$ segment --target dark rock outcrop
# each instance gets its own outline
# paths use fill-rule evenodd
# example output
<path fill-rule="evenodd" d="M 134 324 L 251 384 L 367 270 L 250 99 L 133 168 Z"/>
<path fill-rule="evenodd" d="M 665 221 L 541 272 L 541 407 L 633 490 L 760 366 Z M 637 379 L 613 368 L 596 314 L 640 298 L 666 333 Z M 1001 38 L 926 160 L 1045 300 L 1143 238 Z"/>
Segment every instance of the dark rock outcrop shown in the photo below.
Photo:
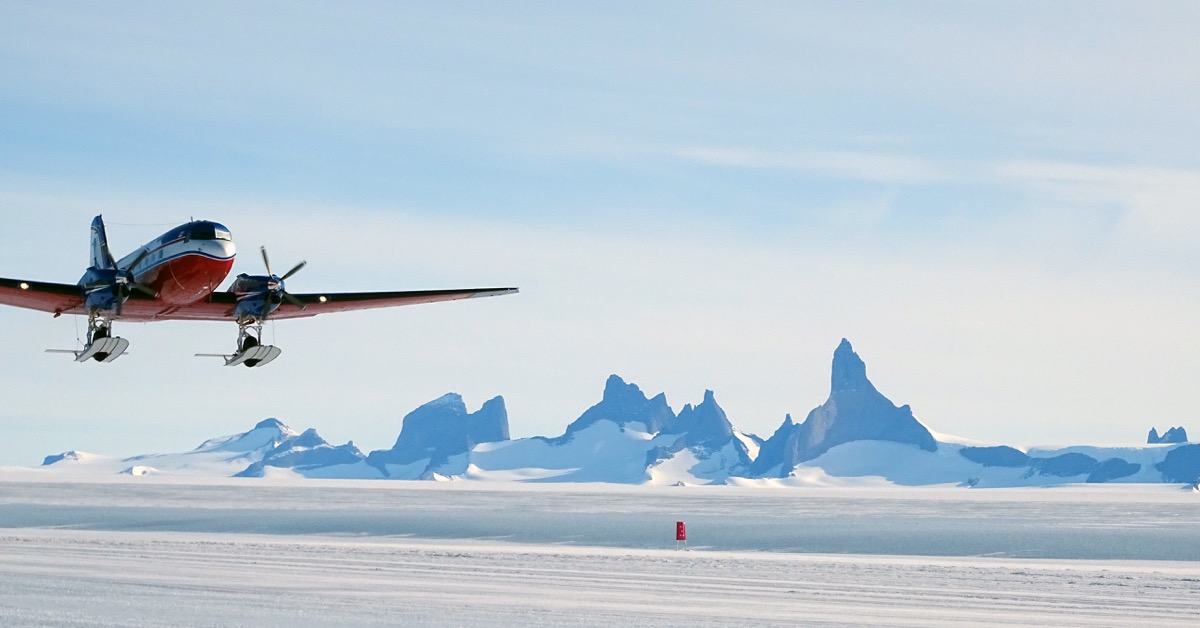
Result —
<path fill-rule="evenodd" d="M 761 444 L 758 455 L 754 460 L 751 466 L 751 475 L 760 477 L 769 473 L 774 473 L 776 465 L 783 465 L 786 458 L 790 458 L 785 454 L 789 449 L 788 441 L 792 438 L 796 426 L 790 414 L 786 414 L 783 422 L 770 437 Z M 779 475 L 786 476 L 795 465 L 791 465 L 786 469 L 778 469 Z"/>
<path fill-rule="evenodd" d="M 1045 476 L 1064 477 L 1069 477 L 1091 473 L 1098 463 L 1096 459 L 1084 454 L 1071 452 L 1048 458 L 1031 458 L 1030 474 L 1034 473 Z"/>
<path fill-rule="evenodd" d="M 76 461 L 81 460 L 84 456 L 80 452 L 72 450 L 58 454 L 46 456 L 43 461 L 42 466 L 48 466 L 65 460 L 70 461 Z"/>
<path fill-rule="evenodd" d="M 486 402 L 474 413 L 468 413 L 460 394 L 449 393 L 416 409 L 404 417 L 401 432 L 392 449 L 372 451 L 367 457 L 367 463 L 381 471 L 385 476 L 389 476 L 386 465 L 402 465 L 428 459 L 427 469 L 434 469 L 446 463 L 450 457 L 469 452 L 476 444 L 509 440 L 508 418 L 503 398 L 498 396 Z"/>
<path fill-rule="evenodd" d="M 1164 481 L 1191 483 L 1200 481 L 1200 445 L 1193 444 L 1176 447 L 1167 453 L 1163 461 L 1154 466 L 1162 474 Z"/>
<path fill-rule="evenodd" d="M 688 451 L 697 463 L 686 471 L 703 480 L 721 482 L 733 475 L 745 475 L 751 463 L 750 449 L 737 433 L 711 390 L 706 391 L 702 402 L 697 405 L 688 404 L 676 415 L 662 393 L 649 397 L 636 385 L 625 381 L 617 375 L 607 377 L 601 401 L 592 406 L 568 426 L 564 434 L 555 438 L 535 437 L 514 442 L 514 446 L 530 451 L 538 451 L 533 444 L 543 448 L 536 454 L 552 460 L 554 465 L 564 465 L 561 452 L 572 451 L 568 464 L 577 468 L 569 475 L 595 481 L 599 478 L 629 478 L 612 481 L 640 481 L 654 477 L 657 468 Z M 536 468 L 545 463 L 531 458 L 530 466 Z M 683 470 L 673 466 L 671 472 Z M 558 482 L 565 476 L 555 476 Z"/>
<path fill-rule="evenodd" d="M 259 451 L 272 448 L 284 441 L 297 435 L 291 428 L 274 418 L 268 418 L 259 422 L 251 430 L 239 434 L 211 439 L 200 444 L 194 451 L 225 451 L 233 453 L 246 453 Z"/>
<path fill-rule="evenodd" d="M 1141 470 L 1141 464 L 1135 463 L 1131 463 L 1119 458 L 1111 458 L 1098 463 L 1091 471 L 1086 481 L 1088 483 L 1101 483 L 1110 481 L 1133 475 L 1137 473 Z"/>
<path fill-rule="evenodd" d="M 796 465 L 819 456 L 837 445 L 860 440 L 874 440 L 904 443 L 929 451 L 937 451 L 937 443 L 928 430 L 916 419 L 908 406 L 897 407 L 876 389 L 866 376 L 866 365 L 844 338 L 833 355 L 830 396 L 824 404 L 810 412 L 804 422 L 786 430 L 789 420 L 765 443 L 752 471 L 763 475 L 778 466 L 781 475 L 787 476 Z"/>
<path fill-rule="evenodd" d="M 694 408 L 691 404 L 685 405 L 676 418 L 663 427 L 660 433 L 682 435 L 682 444 L 689 447 L 703 445 L 714 449 L 725 445 L 733 436 L 733 428 L 724 411 L 716 402 L 713 391 L 706 389 L 703 402 Z"/>
<path fill-rule="evenodd" d="M 577 419 L 569 425 L 561 439 L 569 439 L 571 435 L 602 420 L 610 421 L 622 427 L 629 423 L 641 423 L 648 433 L 657 433 L 675 421 L 676 416 L 667 403 L 665 394 L 661 393 L 652 398 L 648 399 L 637 385 L 626 382 L 615 374 L 608 377 L 601 401 L 588 409 Z"/>
<path fill-rule="evenodd" d="M 357 463 L 365 458 L 362 452 L 350 442 L 340 446 L 332 446 L 317 434 L 316 430 L 311 428 L 300 434 L 286 439 L 264 454 L 263 459 L 251 465 L 233 477 L 263 477 L 265 467 L 288 468 L 301 472 L 317 468 Z"/>
<path fill-rule="evenodd" d="M 1023 477 L 1031 477 L 1035 474 L 1048 477 L 1072 477 L 1087 474 L 1086 483 L 1102 483 L 1129 476 L 1139 472 L 1142 465 L 1117 458 L 1112 458 L 1099 462 L 1090 456 L 1073 452 L 1047 458 L 1032 457 L 1014 448 L 1006 446 L 994 446 L 992 447 L 965 447 L 959 451 L 964 458 L 987 467 L 1029 468 Z"/>
<path fill-rule="evenodd" d="M 1152 427 L 1148 435 L 1147 440 L 1147 444 L 1177 444 L 1186 443 L 1188 439 L 1186 432 L 1182 426 L 1177 426 L 1169 429 L 1164 434 L 1160 436 L 1155 428 Z"/>
<path fill-rule="evenodd" d="M 993 446 L 991 447 L 965 447 L 959 452 L 964 458 L 987 467 L 1001 467 L 1016 468 L 1028 466 L 1031 459 L 1027 454 L 1009 446 Z"/>
<path fill-rule="evenodd" d="M 685 405 L 677 417 L 664 426 L 659 435 L 679 435 L 678 439 L 671 445 L 658 447 L 647 453 L 647 466 L 651 466 L 686 449 L 691 449 L 698 459 L 705 460 L 732 443 L 732 457 L 727 459 L 722 466 L 732 474 L 742 474 L 748 470 L 752 462 L 745 444 L 734 437 L 734 429 L 726 414 L 716 401 L 713 391 L 706 389 L 703 402 L 694 407 L 690 404 Z"/>

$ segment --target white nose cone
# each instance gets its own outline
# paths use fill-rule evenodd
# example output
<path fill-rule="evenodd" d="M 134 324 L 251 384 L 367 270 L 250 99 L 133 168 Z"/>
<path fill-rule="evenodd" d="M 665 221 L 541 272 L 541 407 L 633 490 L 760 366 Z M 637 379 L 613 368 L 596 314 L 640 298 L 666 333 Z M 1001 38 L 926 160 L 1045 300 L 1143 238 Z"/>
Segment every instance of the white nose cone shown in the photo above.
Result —
<path fill-rule="evenodd" d="M 220 260 L 229 260 L 234 258 L 236 253 L 236 248 L 234 242 L 227 240 L 205 240 L 201 241 L 196 241 L 199 245 L 199 252 L 207 257 Z"/>

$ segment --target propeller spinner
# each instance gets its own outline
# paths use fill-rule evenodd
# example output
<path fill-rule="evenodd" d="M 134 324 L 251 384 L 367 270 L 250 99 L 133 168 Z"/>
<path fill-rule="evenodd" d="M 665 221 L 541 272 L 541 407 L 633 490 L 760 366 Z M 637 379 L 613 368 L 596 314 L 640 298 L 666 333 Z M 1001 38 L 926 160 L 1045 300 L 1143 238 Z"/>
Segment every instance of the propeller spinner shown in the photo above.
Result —
<path fill-rule="evenodd" d="M 285 291 L 285 281 L 297 273 L 306 266 L 307 261 L 301 261 L 281 276 L 274 275 L 266 248 L 263 245 L 260 249 L 267 273 L 265 284 L 266 289 L 263 294 L 263 307 L 259 316 L 259 320 L 266 320 L 273 308 L 281 304 L 285 300 L 302 309 L 308 308 L 301 300 Z"/>

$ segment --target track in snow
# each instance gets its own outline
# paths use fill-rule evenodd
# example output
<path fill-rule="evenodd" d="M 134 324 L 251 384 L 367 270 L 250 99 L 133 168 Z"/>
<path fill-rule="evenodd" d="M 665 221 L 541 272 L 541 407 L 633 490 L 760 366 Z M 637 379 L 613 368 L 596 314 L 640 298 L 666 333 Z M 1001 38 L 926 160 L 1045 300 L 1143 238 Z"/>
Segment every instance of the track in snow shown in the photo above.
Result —
<path fill-rule="evenodd" d="M 0 625 L 126 626 L 151 625 L 407 625 L 697 626 L 756 625 L 946 625 L 984 622 L 1017 625 L 1194 625 L 1200 618 L 1200 567 L 1190 563 L 1067 561 L 850 556 L 527 546 L 501 543 L 244 535 L 126 532 L 31 530 L 0 535 Z"/>

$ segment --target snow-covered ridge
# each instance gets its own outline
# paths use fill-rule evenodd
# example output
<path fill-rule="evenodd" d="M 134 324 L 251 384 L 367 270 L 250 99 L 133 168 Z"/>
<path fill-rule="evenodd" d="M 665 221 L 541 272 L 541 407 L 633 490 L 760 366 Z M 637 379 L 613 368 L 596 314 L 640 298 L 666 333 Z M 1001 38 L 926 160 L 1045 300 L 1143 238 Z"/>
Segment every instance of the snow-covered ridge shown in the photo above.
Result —
<path fill-rule="evenodd" d="M 736 430 L 710 389 L 699 404 L 685 404 L 677 414 L 662 393 L 649 397 L 636 385 L 610 375 L 600 399 L 556 437 L 509 438 L 508 416 L 502 396 L 495 397 L 469 413 L 461 396 L 450 392 L 405 415 L 394 447 L 364 454 L 350 442 L 335 447 L 311 429 L 300 432 L 275 419 L 263 420 L 246 432 L 207 440 L 192 451 L 173 454 L 150 454 L 120 459 L 73 451 L 46 457 L 43 470 L 103 473 L 277 477 L 408 479 L 519 482 L 595 482 L 672 485 L 721 484 L 803 486 L 875 483 L 911 485 L 946 484 L 966 486 L 1037 486 L 1089 482 L 1196 482 L 1200 477 L 1200 445 L 1183 444 L 1117 448 L 1079 446 L 1055 449 L 1027 449 L 985 444 L 933 432 L 918 420 L 910 407 L 894 405 L 867 377 L 866 364 L 844 338 L 834 353 L 829 399 L 796 424 L 789 415 L 768 439 Z M 1184 431 L 1178 427 L 1169 432 L 1176 440 Z"/>

